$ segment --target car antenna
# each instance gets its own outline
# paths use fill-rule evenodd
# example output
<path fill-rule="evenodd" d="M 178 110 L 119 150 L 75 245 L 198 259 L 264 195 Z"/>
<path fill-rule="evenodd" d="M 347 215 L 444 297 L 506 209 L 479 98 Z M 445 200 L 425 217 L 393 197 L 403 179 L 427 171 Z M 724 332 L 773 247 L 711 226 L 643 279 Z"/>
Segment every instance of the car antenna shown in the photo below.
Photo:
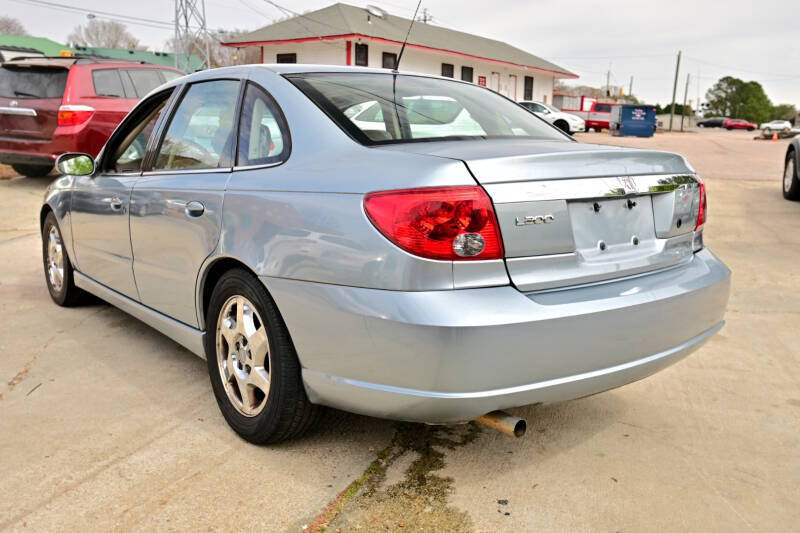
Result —
<path fill-rule="evenodd" d="M 417 16 L 418 11 L 422 0 L 419 0 L 418 4 L 416 8 L 408 29 L 407 34 L 402 44 L 402 46 L 393 70 L 396 72 L 399 71 L 399 66 L 412 28 Z"/>

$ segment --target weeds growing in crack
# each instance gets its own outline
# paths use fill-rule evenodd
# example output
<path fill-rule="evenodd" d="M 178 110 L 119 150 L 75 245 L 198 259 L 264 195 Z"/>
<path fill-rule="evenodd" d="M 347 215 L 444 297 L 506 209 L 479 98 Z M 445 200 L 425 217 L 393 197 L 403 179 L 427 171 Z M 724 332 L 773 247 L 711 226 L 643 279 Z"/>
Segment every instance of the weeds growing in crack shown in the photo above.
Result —
<path fill-rule="evenodd" d="M 384 450 L 359 479 L 355 481 L 341 494 L 338 512 L 329 513 L 324 522 L 316 521 L 316 530 L 354 530 L 377 531 L 402 529 L 406 531 L 469 531 L 471 526 L 468 516 L 463 512 L 448 506 L 448 497 L 453 489 L 451 478 L 439 476 L 435 472 L 445 467 L 445 452 L 466 445 L 475 440 L 480 433 L 480 429 L 473 423 L 457 426 L 432 426 L 398 422 L 392 443 Z M 405 454 L 413 454 L 414 458 L 399 482 L 385 486 L 387 470 Z"/>

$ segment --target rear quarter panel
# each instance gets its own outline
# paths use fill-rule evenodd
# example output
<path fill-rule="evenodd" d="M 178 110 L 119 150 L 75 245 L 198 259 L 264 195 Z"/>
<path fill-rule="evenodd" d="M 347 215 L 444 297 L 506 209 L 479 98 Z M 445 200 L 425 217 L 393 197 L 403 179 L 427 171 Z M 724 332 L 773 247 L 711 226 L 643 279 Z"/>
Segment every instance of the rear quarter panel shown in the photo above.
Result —
<path fill-rule="evenodd" d="M 374 228 L 365 215 L 362 204 L 364 193 L 376 190 L 449 185 L 475 185 L 474 180 L 462 162 L 431 156 L 367 148 L 352 140 L 290 82 L 266 69 L 252 69 L 250 78 L 270 92 L 279 103 L 287 119 L 292 140 L 292 152 L 286 162 L 278 166 L 234 171 L 228 184 L 223 211 L 223 230 L 217 257 L 235 257 L 251 267 L 258 275 L 354 286 L 398 290 L 425 290 L 453 288 L 453 263 L 448 261 L 433 261 L 412 256 L 393 245 Z"/>

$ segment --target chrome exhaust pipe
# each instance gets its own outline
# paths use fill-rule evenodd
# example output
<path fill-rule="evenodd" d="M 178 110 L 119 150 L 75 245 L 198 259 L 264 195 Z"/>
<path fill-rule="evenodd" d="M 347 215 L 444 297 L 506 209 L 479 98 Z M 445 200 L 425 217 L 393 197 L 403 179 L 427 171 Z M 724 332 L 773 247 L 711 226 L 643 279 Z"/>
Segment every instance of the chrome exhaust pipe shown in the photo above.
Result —
<path fill-rule="evenodd" d="M 525 420 L 511 415 L 503 411 L 493 411 L 482 416 L 476 419 L 476 422 L 487 427 L 494 429 L 512 437 L 520 438 L 526 434 L 527 424 Z"/>

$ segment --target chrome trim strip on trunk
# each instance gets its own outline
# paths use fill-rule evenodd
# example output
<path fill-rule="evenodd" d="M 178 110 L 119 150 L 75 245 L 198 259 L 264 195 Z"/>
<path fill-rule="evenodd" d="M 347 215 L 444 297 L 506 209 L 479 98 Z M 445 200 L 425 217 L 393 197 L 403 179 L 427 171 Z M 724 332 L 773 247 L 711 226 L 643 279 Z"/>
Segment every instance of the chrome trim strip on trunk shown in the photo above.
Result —
<path fill-rule="evenodd" d="M 37 113 L 35 109 L 30 108 L 18 107 L 12 107 L 0 106 L 0 114 L 37 117 Z"/>
<path fill-rule="evenodd" d="M 553 200 L 585 200 L 597 198 L 622 197 L 631 195 L 658 194 L 669 192 L 698 183 L 697 178 L 690 174 L 656 174 L 650 175 L 610 177 L 563 179 L 535 181 L 494 183 L 484 185 L 495 204 Z"/>

